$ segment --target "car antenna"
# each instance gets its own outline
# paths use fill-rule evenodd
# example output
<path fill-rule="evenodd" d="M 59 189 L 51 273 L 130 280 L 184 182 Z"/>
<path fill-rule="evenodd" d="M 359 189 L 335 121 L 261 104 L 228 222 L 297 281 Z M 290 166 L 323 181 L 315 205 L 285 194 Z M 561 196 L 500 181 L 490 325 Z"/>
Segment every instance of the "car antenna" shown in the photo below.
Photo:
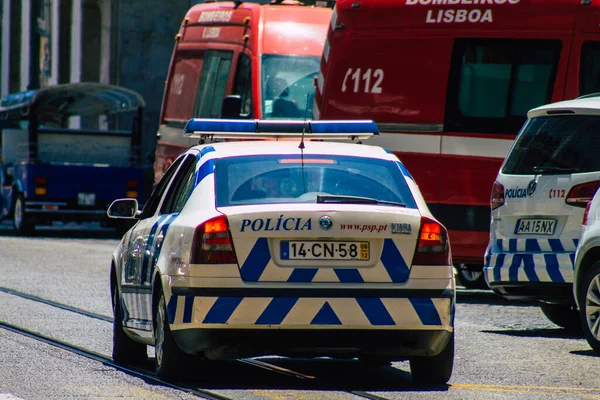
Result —
<path fill-rule="evenodd" d="M 306 103 L 304 114 L 304 124 L 302 132 L 301 141 L 298 147 L 301 151 L 301 156 L 302 176 L 304 192 L 306 193 L 307 188 L 306 187 L 305 177 L 304 170 L 304 166 L 303 151 L 305 147 L 304 140 L 304 135 L 308 127 L 310 126 L 307 120 L 307 115 L 309 98 L 309 94 L 307 94 L 307 98 Z"/>

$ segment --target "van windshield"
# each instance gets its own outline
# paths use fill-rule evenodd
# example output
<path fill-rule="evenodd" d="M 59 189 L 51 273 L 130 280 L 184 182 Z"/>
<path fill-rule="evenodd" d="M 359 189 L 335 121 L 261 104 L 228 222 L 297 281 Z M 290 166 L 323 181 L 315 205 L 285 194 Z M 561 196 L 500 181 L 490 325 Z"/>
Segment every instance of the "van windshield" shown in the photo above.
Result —
<path fill-rule="evenodd" d="M 320 58 L 316 56 L 267 55 L 262 55 L 262 114 L 264 119 L 311 119 L 314 97 L 314 80 L 318 73 L 319 69 Z"/>
<path fill-rule="evenodd" d="M 600 160 L 598 156 L 600 149 L 600 116 L 580 115 L 556 115 L 533 118 L 529 120 L 517 138 L 513 148 L 507 157 L 502 173 L 516 175 L 551 174 L 556 174 L 577 172 L 582 173 L 600 171 Z"/>

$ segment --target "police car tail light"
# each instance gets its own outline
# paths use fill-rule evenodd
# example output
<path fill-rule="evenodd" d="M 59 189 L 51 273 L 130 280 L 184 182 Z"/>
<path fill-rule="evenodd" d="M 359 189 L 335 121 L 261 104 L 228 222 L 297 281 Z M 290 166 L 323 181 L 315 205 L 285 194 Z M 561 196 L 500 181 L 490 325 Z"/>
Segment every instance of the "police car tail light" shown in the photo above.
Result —
<path fill-rule="evenodd" d="M 237 263 L 237 259 L 234 250 L 227 219 L 225 216 L 221 215 L 207 221 L 197 227 L 194 236 L 194 243 L 191 258 L 191 264 L 233 264 Z"/>
<path fill-rule="evenodd" d="M 493 210 L 503 205 L 505 201 L 505 197 L 504 186 L 498 182 L 496 181 L 495 181 L 492 188 L 491 198 L 490 203 L 492 211 Z"/>
<path fill-rule="evenodd" d="M 585 208 L 592 199 L 598 188 L 600 181 L 593 181 L 576 185 L 572 187 L 566 197 L 565 202 L 568 205 Z"/>
<path fill-rule="evenodd" d="M 439 223 L 427 217 L 421 216 L 421 226 L 419 232 L 417 248 L 412 263 L 414 265 L 451 265 L 450 255 L 450 251 L 448 243 L 448 237 L 446 229 Z"/>

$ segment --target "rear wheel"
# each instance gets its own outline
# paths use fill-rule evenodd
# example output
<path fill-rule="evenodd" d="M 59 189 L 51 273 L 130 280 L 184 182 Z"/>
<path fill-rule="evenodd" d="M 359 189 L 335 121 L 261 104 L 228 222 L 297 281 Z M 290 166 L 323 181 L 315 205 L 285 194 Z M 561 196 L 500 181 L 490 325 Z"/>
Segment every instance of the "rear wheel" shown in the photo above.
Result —
<path fill-rule="evenodd" d="M 451 338 L 442 352 L 435 356 L 425 357 L 414 357 L 409 360 L 412 378 L 415 383 L 429 385 L 445 385 L 450 379 L 453 371 L 454 353 L 454 334 L 453 332 Z"/>
<path fill-rule="evenodd" d="M 13 227 L 17 234 L 24 235 L 31 234 L 34 230 L 34 225 L 32 224 L 30 216 L 25 212 L 25 208 L 24 199 L 22 194 L 18 194 L 15 200 L 13 208 Z"/>
<path fill-rule="evenodd" d="M 198 366 L 199 362 L 199 358 L 183 352 L 175 341 L 170 330 L 166 307 L 166 301 L 163 293 L 161 293 L 156 310 L 154 323 L 155 335 L 155 367 L 156 373 L 161 379 L 168 380 L 183 376 L 184 372 L 194 368 L 188 368 Z"/>
<path fill-rule="evenodd" d="M 126 334 L 123 329 L 122 320 L 122 311 L 117 287 L 113 288 L 113 312 L 114 316 L 113 323 L 113 346 L 112 357 L 116 364 L 124 366 L 134 364 L 140 364 L 147 361 L 147 346 L 143 344 L 136 342 L 128 336 Z"/>
<path fill-rule="evenodd" d="M 578 292 L 580 308 L 580 317 L 583 334 L 592 349 L 600 354 L 600 261 L 597 261 L 584 275 L 580 286 L 581 290 Z"/>
<path fill-rule="evenodd" d="M 482 270 L 470 265 L 462 264 L 456 264 L 456 270 L 457 272 L 456 277 L 459 284 L 467 288 L 472 289 L 488 289 L 488 286 L 485 280 L 485 276 Z"/>
<path fill-rule="evenodd" d="M 578 310 L 575 305 L 561 304 L 545 303 L 541 302 L 540 305 L 541 310 L 548 319 L 555 324 L 570 331 L 579 332 L 581 331 L 581 324 Z"/>

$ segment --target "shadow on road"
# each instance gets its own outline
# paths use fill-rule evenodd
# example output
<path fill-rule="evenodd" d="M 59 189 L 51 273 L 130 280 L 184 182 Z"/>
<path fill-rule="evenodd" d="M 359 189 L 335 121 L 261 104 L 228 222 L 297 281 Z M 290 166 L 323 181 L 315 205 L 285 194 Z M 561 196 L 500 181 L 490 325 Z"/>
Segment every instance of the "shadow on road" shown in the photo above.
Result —
<path fill-rule="evenodd" d="M 576 355 L 593 357 L 597 358 L 600 357 L 600 354 L 591 349 L 589 350 L 584 350 L 572 351 L 569 353 Z"/>
<path fill-rule="evenodd" d="M 407 392 L 415 391 L 444 392 L 448 390 L 449 385 L 433 386 L 422 386 L 413 384 L 407 363 L 406 370 L 388 366 L 372 366 L 363 364 L 354 360 L 268 358 L 264 356 L 260 361 L 301 374 L 301 376 L 290 376 L 237 361 L 213 361 L 203 365 L 201 361 L 197 369 L 183 377 L 177 384 L 192 388 L 201 388 L 207 390 L 238 390 L 242 389 L 265 390 L 303 390 L 333 392 L 337 391 L 352 392 L 402 391 Z M 151 370 L 153 365 L 149 363 L 145 367 Z M 404 364 L 395 364 L 402 368 Z"/>
<path fill-rule="evenodd" d="M 546 328 L 542 329 L 538 328 L 534 328 L 532 329 L 516 329 L 494 330 L 483 330 L 480 332 L 486 333 L 501 334 L 510 336 L 525 337 L 547 338 L 568 339 L 576 339 L 578 340 L 584 338 L 580 332 L 576 332 L 561 328 L 551 329 Z"/>

